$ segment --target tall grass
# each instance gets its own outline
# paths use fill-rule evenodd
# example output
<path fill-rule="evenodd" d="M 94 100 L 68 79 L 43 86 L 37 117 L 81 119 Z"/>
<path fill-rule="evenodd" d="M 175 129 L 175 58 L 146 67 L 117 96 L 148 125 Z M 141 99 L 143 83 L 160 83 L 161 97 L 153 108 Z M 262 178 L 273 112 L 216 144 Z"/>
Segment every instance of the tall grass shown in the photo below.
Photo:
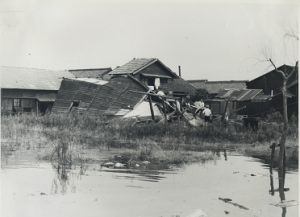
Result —
<path fill-rule="evenodd" d="M 236 148 L 246 153 L 251 153 L 251 146 L 255 152 L 253 145 L 267 147 L 271 142 L 278 141 L 281 135 L 282 125 L 279 123 L 267 123 L 261 124 L 257 130 L 236 125 L 232 125 L 224 126 L 217 122 L 205 127 L 190 127 L 183 122 L 176 122 L 158 125 L 153 123 L 141 125 L 134 125 L 131 120 L 115 122 L 111 121 L 102 116 L 93 117 L 88 115 L 64 114 L 54 114 L 38 117 L 34 114 L 26 115 L 2 116 L 1 123 L 1 149 L 3 153 L 16 148 L 28 148 L 26 149 L 45 147 L 52 151 L 63 146 L 68 148 L 68 152 L 75 157 L 80 155 L 80 149 L 85 148 L 98 148 L 101 150 L 105 149 L 125 147 L 135 150 L 146 159 L 148 157 L 162 156 L 161 151 L 176 151 L 179 153 L 183 150 L 206 150 L 206 149 L 231 147 Z M 298 147 L 298 126 L 297 122 L 291 121 L 288 131 L 288 147 Z M 43 159 L 49 159 L 54 154 L 49 152 L 43 155 Z M 299 159 L 294 153 L 293 158 Z"/>

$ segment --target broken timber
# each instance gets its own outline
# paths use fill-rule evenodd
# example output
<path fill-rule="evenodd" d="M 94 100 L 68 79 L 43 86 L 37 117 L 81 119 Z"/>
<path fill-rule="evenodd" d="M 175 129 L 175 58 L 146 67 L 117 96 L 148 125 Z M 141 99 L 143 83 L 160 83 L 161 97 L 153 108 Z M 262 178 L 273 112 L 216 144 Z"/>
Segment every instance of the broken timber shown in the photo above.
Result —
<path fill-rule="evenodd" d="M 149 101 L 150 109 L 153 122 L 154 120 L 155 122 L 155 119 L 152 105 L 152 100 L 150 95 L 149 97 Z"/>
<path fill-rule="evenodd" d="M 179 97 L 165 96 L 163 96 L 155 94 L 144 92 L 137 91 L 129 90 L 131 92 L 143 94 L 151 96 L 162 97 L 160 98 L 171 99 L 175 99 L 179 100 L 181 98 Z"/>

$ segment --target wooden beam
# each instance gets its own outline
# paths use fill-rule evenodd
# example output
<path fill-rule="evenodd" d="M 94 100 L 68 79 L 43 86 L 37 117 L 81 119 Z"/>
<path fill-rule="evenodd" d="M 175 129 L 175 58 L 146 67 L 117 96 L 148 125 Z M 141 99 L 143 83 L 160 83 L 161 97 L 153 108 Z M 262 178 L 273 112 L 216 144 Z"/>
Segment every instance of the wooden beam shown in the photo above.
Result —
<path fill-rule="evenodd" d="M 177 121 L 180 122 L 180 116 L 179 109 L 177 105 L 177 101 L 175 101 L 175 105 L 177 116 Z"/>
<path fill-rule="evenodd" d="M 180 99 L 180 97 L 175 97 L 167 96 L 163 96 L 155 94 L 152 94 L 150 93 L 137 91 L 129 90 L 131 92 L 143 94 L 153 96 L 159 97 L 167 99 Z"/>
<path fill-rule="evenodd" d="M 162 99 L 163 103 L 163 110 L 165 119 L 165 123 L 167 123 L 166 110 L 165 101 L 166 100 Z"/>
<path fill-rule="evenodd" d="M 152 105 L 152 100 L 150 95 L 149 97 L 149 101 L 150 109 L 153 122 L 154 120 L 155 122 L 155 119 Z"/>

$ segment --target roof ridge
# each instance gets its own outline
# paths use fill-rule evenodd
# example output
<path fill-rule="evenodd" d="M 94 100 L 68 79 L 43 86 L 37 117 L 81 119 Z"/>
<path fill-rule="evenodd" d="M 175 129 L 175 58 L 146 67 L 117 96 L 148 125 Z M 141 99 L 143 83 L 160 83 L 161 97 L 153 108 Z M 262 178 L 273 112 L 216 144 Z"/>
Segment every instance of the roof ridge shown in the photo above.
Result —
<path fill-rule="evenodd" d="M 188 82 L 196 82 L 205 81 L 209 81 L 206 79 L 200 79 L 198 80 L 185 80 Z"/>
<path fill-rule="evenodd" d="M 240 83 L 250 81 L 248 80 L 225 80 L 221 81 L 206 81 L 206 83 Z"/>
<path fill-rule="evenodd" d="M 139 59 L 132 59 L 135 60 L 149 60 L 147 63 L 143 64 L 143 65 L 132 72 L 133 74 L 138 71 L 142 68 L 143 68 L 148 65 L 152 62 L 154 62 L 158 60 L 157 58 L 141 58 Z"/>
<path fill-rule="evenodd" d="M 107 67 L 105 68 L 92 68 L 78 69 L 68 69 L 68 71 L 76 71 L 89 70 L 97 70 L 104 69 L 102 70 L 107 69 L 111 69 L 109 70 L 113 69 L 111 67 Z"/>
<path fill-rule="evenodd" d="M 58 70 L 48 69 L 34 68 L 25 67 L 13 66 L 0 66 L 1 67 L 9 68 L 20 69 L 35 69 L 39 70 L 52 71 L 64 71 L 62 72 L 67 71 L 69 70 Z"/>

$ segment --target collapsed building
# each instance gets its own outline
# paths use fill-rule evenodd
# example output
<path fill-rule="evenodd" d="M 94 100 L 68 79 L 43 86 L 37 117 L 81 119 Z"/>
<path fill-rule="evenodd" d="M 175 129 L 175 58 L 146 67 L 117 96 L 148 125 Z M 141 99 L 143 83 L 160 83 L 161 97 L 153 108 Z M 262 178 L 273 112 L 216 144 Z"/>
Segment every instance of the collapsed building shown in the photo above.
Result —
<path fill-rule="evenodd" d="M 162 119 L 166 119 L 175 114 L 175 99 L 180 105 L 185 101 L 185 97 L 193 92 L 195 88 L 187 82 L 178 76 L 167 67 L 160 60 L 151 58 L 152 59 L 134 59 L 128 63 L 108 73 L 111 77 L 109 79 L 91 78 L 80 78 L 76 77 L 63 79 L 54 104 L 52 109 L 52 113 L 67 113 L 74 112 L 82 114 L 86 113 L 93 116 L 103 115 L 109 118 L 118 118 L 122 117 L 127 118 L 133 117 L 137 118 L 141 121 L 152 119 L 158 121 Z"/>

